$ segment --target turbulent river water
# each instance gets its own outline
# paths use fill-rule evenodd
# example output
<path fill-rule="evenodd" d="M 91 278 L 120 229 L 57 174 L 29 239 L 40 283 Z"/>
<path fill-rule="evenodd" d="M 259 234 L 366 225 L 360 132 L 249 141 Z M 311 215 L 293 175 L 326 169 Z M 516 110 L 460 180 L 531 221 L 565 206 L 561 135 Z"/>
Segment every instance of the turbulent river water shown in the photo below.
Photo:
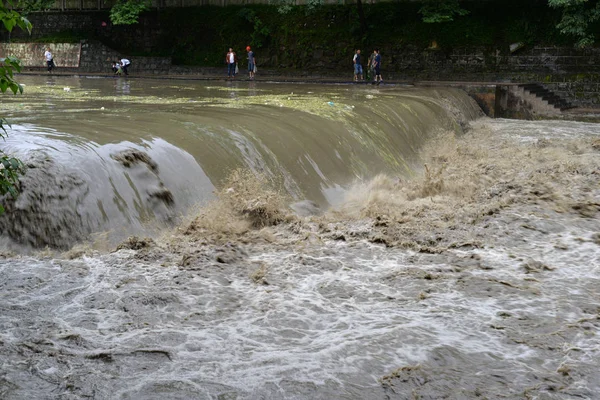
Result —
<path fill-rule="evenodd" d="M 0 220 L 0 398 L 6 399 L 590 399 L 600 398 L 600 125 L 578 122 L 488 120 L 463 91 L 398 87 L 285 85 L 249 82 L 222 83 L 42 77 L 24 78 L 25 96 L 2 98 L 1 112 L 13 122 L 5 149 L 25 160 L 27 168 L 17 200 L 3 199 L 8 211 Z"/>

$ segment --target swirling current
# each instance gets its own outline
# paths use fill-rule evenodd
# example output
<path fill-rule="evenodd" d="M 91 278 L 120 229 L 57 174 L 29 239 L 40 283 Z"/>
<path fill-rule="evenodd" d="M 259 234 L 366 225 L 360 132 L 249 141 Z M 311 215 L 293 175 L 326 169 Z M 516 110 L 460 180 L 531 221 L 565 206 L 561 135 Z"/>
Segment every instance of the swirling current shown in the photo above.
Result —
<path fill-rule="evenodd" d="M 600 125 L 580 122 L 489 120 L 462 90 L 443 88 L 299 85 L 247 82 L 222 83 L 156 80 L 24 77 L 25 95 L 3 98 L 1 111 L 12 123 L 4 150 L 23 159 L 27 169 L 20 181 L 20 197 L 1 199 L 7 210 L 0 220 L 0 398 L 7 399 L 595 399 L 600 391 L 600 219 Z"/>

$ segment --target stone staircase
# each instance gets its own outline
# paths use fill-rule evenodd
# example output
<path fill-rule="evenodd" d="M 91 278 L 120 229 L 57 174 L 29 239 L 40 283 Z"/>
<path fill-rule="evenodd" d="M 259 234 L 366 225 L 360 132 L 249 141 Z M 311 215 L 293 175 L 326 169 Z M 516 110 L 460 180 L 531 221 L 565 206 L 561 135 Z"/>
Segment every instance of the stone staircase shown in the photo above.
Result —
<path fill-rule="evenodd" d="M 558 110 L 563 111 L 570 109 L 575 107 L 566 100 L 557 95 L 551 91 L 545 88 L 539 83 L 528 83 L 519 85 L 523 90 L 547 102 L 551 106 Z"/>

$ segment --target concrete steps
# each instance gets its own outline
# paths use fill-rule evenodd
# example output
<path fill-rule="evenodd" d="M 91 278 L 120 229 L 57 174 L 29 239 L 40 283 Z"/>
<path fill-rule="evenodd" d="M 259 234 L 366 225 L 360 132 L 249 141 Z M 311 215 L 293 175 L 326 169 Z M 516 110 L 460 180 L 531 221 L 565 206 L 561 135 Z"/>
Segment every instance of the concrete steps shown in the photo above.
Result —
<path fill-rule="evenodd" d="M 533 95 L 547 102 L 551 106 L 561 111 L 564 111 L 575 107 L 566 100 L 557 95 L 551 91 L 545 88 L 539 83 L 528 83 L 526 84 L 520 84 L 519 87 Z"/>

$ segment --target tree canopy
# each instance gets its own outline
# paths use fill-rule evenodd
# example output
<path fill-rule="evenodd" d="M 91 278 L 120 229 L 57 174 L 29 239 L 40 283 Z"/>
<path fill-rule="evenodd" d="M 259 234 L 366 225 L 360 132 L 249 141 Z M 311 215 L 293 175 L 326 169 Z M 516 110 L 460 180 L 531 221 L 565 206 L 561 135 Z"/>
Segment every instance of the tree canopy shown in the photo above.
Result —
<path fill-rule="evenodd" d="M 129 25 L 138 23 L 139 15 L 150 8 L 150 0 L 118 0 L 118 2 L 111 8 L 110 15 L 111 22 L 115 25 Z"/>
<path fill-rule="evenodd" d="M 550 7 L 562 10 L 562 18 L 560 22 L 557 26 L 561 33 L 575 37 L 578 47 L 585 47 L 594 44 L 595 40 L 593 25 L 600 20 L 600 1 L 596 0 L 547 0 Z"/>

